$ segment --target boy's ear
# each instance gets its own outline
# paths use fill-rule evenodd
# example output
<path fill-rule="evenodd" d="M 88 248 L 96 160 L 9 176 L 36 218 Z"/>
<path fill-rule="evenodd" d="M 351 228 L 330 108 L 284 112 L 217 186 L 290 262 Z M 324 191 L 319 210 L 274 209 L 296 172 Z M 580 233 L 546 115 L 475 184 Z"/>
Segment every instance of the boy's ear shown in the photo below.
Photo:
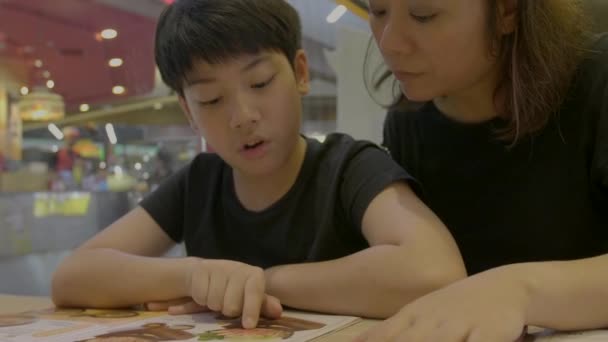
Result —
<path fill-rule="evenodd" d="M 306 95 L 310 90 L 310 76 L 307 56 L 303 49 L 297 51 L 294 61 L 294 66 L 295 76 L 297 84 L 297 88 L 301 95 Z"/>
<path fill-rule="evenodd" d="M 181 108 L 188 121 L 190 126 L 196 133 L 200 135 L 199 129 L 198 128 L 194 120 L 189 107 L 186 100 L 183 95 L 178 95 L 178 101 Z"/>
<path fill-rule="evenodd" d="M 516 30 L 518 17 L 517 14 L 518 12 L 519 0 L 500 0 L 499 3 L 499 30 L 503 35 L 507 35 L 512 34 Z"/>

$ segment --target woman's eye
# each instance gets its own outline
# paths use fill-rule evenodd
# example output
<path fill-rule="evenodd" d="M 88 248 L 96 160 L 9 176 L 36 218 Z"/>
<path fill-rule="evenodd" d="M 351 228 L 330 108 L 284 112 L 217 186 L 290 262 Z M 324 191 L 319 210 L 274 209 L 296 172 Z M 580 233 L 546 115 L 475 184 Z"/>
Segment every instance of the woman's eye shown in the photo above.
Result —
<path fill-rule="evenodd" d="M 384 10 L 370 9 L 370 14 L 374 17 L 379 18 L 383 17 L 386 13 L 386 11 Z"/>
<path fill-rule="evenodd" d="M 435 18 L 436 16 L 436 14 L 420 16 L 418 15 L 410 14 L 413 19 L 421 23 L 425 23 L 429 22 Z"/>

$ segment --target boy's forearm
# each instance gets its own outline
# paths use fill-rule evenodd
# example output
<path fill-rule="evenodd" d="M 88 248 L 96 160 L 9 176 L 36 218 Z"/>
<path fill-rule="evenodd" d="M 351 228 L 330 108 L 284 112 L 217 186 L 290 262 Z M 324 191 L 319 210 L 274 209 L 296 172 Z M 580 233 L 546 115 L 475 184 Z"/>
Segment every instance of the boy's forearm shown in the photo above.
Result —
<path fill-rule="evenodd" d="M 530 263 L 526 264 L 519 264 L 503 267 L 508 276 L 519 280 L 525 287 L 528 293 L 527 324 L 561 330 L 577 330 L 601 327 L 608 327 L 608 254 L 600 257 L 575 261 Z"/>
<path fill-rule="evenodd" d="M 54 303 L 59 306 L 78 307 L 111 308 L 125 307 L 152 301 L 170 300 L 188 296 L 187 279 L 188 271 L 195 259 L 186 258 L 178 259 L 141 257 L 127 254 L 115 250 L 105 249 L 92 249 L 78 251 L 66 259 L 60 266 L 53 276 L 52 295 Z"/>
<path fill-rule="evenodd" d="M 396 313 L 405 304 L 427 293 L 464 277 L 457 264 L 452 268 L 448 265 L 437 265 L 430 270 L 419 260 L 408 260 L 402 248 L 395 246 L 374 246 L 358 253 L 340 259 L 316 263 L 290 265 L 274 267 L 266 271 L 267 287 L 268 293 L 279 298 L 284 305 L 298 309 L 337 314 L 352 315 L 373 318 L 386 318 Z"/>

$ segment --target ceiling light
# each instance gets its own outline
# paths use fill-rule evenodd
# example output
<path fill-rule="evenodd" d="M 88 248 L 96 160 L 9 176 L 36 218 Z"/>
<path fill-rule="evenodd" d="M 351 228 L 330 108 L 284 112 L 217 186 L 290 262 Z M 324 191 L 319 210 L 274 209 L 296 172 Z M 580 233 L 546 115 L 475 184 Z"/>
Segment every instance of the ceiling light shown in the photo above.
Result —
<path fill-rule="evenodd" d="M 57 140 L 61 140 L 64 138 L 64 134 L 62 132 L 55 124 L 52 123 L 48 125 L 48 128 L 51 133 Z"/>
<path fill-rule="evenodd" d="M 55 86 L 55 82 L 53 80 L 49 80 L 46 82 L 46 86 L 50 89 L 53 89 Z"/>
<path fill-rule="evenodd" d="M 88 112 L 90 110 L 90 106 L 88 104 L 84 103 L 85 104 L 81 104 L 79 108 L 81 112 Z"/>
<path fill-rule="evenodd" d="M 108 138 L 111 144 L 113 145 L 117 144 L 117 137 L 115 132 L 114 127 L 111 123 L 107 123 L 105 127 Z"/>
<path fill-rule="evenodd" d="M 20 91 L 21 95 L 25 96 L 29 94 L 29 88 L 25 86 L 24 86 L 20 88 Z"/>
<path fill-rule="evenodd" d="M 113 68 L 119 67 L 123 65 L 123 59 L 119 58 L 113 58 L 108 61 L 108 65 L 111 67 L 115 67 Z"/>
<path fill-rule="evenodd" d="M 115 29 L 103 29 L 105 30 L 101 31 L 101 37 L 108 40 L 113 39 L 117 37 L 118 33 Z"/>
<path fill-rule="evenodd" d="M 120 85 L 118 86 L 114 86 L 112 90 L 112 93 L 116 95 L 121 95 L 125 93 L 126 92 L 126 88 L 124 86 L 120 86 Z"/>
<path fill-rule="evenodd" d="M 327 22 L 332 24 L 337 22 L 347 11 L 347 8 L 343 5 L 339 5 L 326 17 Z"/>
<path fill-rule="evenodd" d="M 43 64 L 42 60 L 38 59 L 36 60 L 35 60 L 34 64 L 37 68 L 41 68 L 43 65 Z"/>

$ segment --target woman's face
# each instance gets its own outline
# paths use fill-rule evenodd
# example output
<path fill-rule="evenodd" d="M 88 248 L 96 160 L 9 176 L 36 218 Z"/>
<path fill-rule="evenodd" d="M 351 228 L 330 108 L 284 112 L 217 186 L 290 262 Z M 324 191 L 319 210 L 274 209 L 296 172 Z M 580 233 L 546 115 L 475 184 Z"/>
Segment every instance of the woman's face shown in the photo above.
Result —
<path fill-rule="evenodd" d="M 374 37 L 387 65 L 399 82 L 404 95 L 411 101 L 428 101 L 441 96 L 450 96 L 466 91 L 492 79 L 497 64 L 495 59 L 491 54 L 491 41 L 489 31 L 489 0 L 370 0 L 370 24 Z"/>

